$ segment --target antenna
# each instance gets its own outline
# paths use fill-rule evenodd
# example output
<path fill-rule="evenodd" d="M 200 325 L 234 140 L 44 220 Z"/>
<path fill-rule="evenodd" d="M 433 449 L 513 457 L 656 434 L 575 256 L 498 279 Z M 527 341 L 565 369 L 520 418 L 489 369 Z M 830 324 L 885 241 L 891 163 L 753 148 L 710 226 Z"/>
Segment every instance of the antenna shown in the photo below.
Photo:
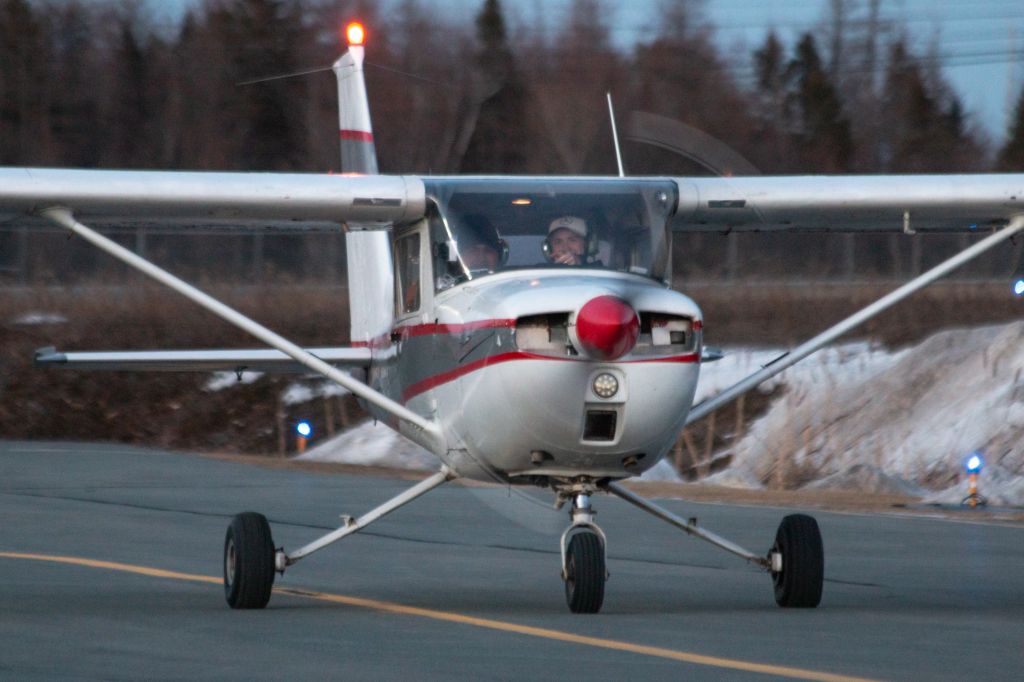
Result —
<path fill-rule="evenodd" d="M 625 177 L 621 151 L 618 138 L 611 95 L 610 92 L 606 92 L 607 101 L 608 105 L 611 127 L 616 155 L 619 177 Z"/>

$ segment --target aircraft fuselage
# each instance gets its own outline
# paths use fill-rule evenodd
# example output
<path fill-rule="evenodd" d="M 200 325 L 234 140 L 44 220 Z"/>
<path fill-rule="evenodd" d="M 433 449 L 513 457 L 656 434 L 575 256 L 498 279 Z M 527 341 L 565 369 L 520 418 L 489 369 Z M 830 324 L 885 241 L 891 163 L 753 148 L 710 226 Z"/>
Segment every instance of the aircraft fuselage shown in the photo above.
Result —
<path fill-rule="evenodd" d="M 699 309 L 690 298 L 641 276 L 606 271 L 525 269 L 494 274 L 453 287 L 435 296 L 431 313 L 399 318 L 389 338 L 375 344 L 370 384 L 427 418 L 436 419 L 442 428 L 443 443 L 422 442 L 462 477 L 530 482 L 537 477 L 625 478 L 649 469 L 671 448 L 692 403 L 699 374 L 702 320 Z M 634 310 L 640 323 L 634 346 L 622 356 L 610 359 L 595 356 L 577 336 L 579 311 L 592 299 L 614 297 Z M 600 376 L 600 394 L 594 387 Z"/>

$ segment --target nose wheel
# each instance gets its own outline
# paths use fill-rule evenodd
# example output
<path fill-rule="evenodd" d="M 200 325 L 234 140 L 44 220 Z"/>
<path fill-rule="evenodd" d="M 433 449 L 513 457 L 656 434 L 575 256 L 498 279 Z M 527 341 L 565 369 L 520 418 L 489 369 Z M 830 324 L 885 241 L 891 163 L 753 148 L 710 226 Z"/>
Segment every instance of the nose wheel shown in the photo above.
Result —
<path fill-rule="evenodd" d="M 604 550 L 600 537 L 596 533 L 589 531 L 581 531 L 571 536 L 566 553 L 565 580 L 565 590 L 568 606 L 573 613 L 595 613 L 599 612 L 603 602 L 606 574 Z"/>

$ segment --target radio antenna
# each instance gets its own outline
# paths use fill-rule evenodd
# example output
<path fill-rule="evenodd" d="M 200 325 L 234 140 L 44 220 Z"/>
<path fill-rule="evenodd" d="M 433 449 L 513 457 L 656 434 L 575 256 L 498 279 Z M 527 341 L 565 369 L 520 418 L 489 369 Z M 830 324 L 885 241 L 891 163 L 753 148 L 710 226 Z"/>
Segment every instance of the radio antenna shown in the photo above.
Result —
<path fill-rule="evenodd" d="M 618 138 L 612 99 L 610 92 L 606 92 L 610 121 L 616 155 L 619 177 L 625 177 L 622 156 Z"/>

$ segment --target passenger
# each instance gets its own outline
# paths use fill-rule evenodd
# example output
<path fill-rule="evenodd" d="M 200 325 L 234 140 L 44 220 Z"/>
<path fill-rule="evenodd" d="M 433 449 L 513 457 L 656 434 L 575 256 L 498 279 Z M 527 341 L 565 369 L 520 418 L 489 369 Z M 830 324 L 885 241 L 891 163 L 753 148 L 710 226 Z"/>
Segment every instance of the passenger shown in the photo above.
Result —
<path fill-rule="evenodd" d="M 544 243 L 543 247 L 546 258 L 552 263 L 564 265 L 583 265 L 586 256 L 588 229 L 584 220 L 578 217 L 570 215 L 566 215 L 556 219 L 550 223 L 547 237 Z"/>

